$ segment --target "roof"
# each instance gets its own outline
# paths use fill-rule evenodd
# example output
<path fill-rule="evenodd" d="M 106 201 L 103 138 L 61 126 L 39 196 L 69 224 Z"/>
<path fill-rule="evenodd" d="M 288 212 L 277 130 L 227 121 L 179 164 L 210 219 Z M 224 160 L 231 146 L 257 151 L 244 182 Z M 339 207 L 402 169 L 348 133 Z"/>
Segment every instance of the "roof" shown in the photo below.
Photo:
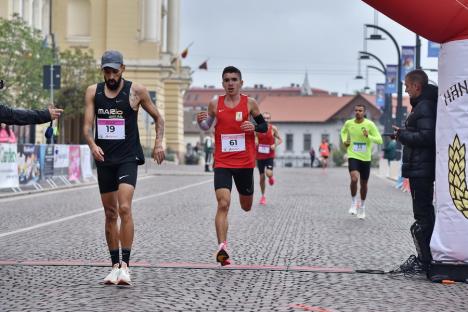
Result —
<path fill-rule="evenodd" d="M 267 96 L 262 102 L 260 108 L 262 112 L 270 112 L 272 121 L 275 122 L 325 122 L 334 116 L 339 111 L 349 103 L 350 103 L 354 96 L 344 96 L 340 97 L 334 96 L 292 96 L 288 97 L 274 96 Z"/>

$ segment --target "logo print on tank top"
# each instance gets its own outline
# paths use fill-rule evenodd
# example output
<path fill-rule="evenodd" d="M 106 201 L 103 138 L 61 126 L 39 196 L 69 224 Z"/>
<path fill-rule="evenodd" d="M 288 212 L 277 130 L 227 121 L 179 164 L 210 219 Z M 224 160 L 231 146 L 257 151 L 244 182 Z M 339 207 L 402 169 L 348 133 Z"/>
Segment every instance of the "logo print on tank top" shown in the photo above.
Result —
<path fill-rule="evenodd" d="M 242 112 L 236 112 L 236 121 L 242 121 L 243 117 L 242 119 Z"/>

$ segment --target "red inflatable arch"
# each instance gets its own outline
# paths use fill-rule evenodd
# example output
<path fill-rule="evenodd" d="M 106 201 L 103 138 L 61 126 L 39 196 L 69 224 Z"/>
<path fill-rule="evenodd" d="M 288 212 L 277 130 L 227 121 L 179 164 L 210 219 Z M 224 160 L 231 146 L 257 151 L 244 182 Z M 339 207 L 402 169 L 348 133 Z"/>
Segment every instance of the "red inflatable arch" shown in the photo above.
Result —
<path fill-rule="evenodd" d="M 431 41 L 442 43 L 457 40 L 468 39 L 468 0 L 373 0 L 363 0 L 363 1 L 403 26 Z"/>

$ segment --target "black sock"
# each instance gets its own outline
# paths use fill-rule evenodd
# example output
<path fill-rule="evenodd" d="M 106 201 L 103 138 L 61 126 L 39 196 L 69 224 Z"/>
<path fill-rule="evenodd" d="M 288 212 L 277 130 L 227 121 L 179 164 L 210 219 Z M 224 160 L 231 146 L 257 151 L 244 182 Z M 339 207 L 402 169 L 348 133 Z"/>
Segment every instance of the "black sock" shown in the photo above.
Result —
<path fill-rule="evenodd" d="M 122 248 L 122 261 L 126 263 L 127 265 L 128 267 L 129 265 L 129 261 L 130 257 L 131 249 Z"/>
<path fill-rule="evenodd" d="M 113 267 L 115 264 L 119 264 L 120 262 L 119 253 L 119 249 L 115 249 L 113 250 L 109 250 L 111 258 L 112 264 Z"/>

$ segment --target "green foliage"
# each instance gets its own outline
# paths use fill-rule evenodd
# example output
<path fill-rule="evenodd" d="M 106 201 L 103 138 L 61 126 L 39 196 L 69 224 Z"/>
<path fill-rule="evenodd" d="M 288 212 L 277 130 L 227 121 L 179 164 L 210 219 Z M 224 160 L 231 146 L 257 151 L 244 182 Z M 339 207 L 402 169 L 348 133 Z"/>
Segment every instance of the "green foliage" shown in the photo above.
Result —
<path fill-rule="evenodd" d="M 334 162 L 337 167 L 341 167 L 344 163 L 345 162 L 345 158 L 344 156 L 346 155 L 347 149 L 345 145 L 341 143 L 338 149 L 333 150 L 332 155 L 333 162 Z"/>
<path fill-rule="evenodd" d="M 71 116 L 79 116 L 83 113 L 84 107 L 84 97 L 86 89 L 88 86 L 97 82 L 102 79 L 95 60 L 92 51 L 75 48 L 76 49 L 64 51 L 60 53 L 62 88 L 57 92 L 56 105 L 63 108 L 66 115 Z"/>
<path fill-rule="evenodd" d="M 6 89 L 0 92 L 0 102 L 1 102 L 13 107 L 36 108 L 43 108 L 47 105 L 49 96 L 46 90 L 42 90 L 42 71 L 43 65 L 50 64 L 52 60 L 52 50 L 46 46 L 40 32 L 29 27 L 22 19 L 15 15 L 11 20 L 7 20 L 0 18 L 0 79 L 6 80 Z"/>

